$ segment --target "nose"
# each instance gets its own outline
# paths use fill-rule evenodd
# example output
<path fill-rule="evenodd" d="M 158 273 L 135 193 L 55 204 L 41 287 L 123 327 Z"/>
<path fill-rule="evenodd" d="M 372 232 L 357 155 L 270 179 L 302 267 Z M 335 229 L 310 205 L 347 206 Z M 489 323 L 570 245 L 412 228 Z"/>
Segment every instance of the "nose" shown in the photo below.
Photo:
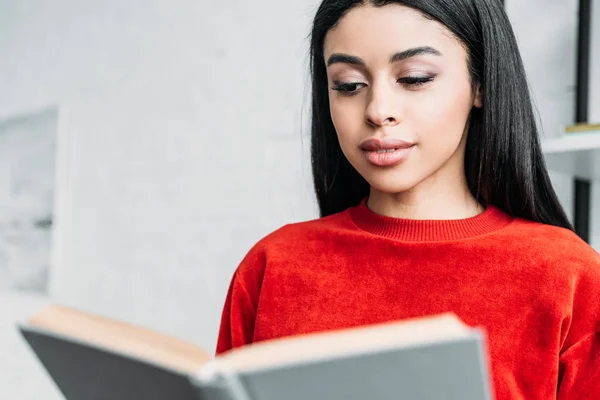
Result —
<path fill-rule="evenodd" d="M 374 87 L 370 94 L 370 98 L 365 113 L 367 124 L 373 127 L 393 126 L 399 123 L 399 117 L 398 112 L 399 106 L 395 100 L 394 102 L 393 89 L 391 88 L 381 86 L 376 88 Z"/>

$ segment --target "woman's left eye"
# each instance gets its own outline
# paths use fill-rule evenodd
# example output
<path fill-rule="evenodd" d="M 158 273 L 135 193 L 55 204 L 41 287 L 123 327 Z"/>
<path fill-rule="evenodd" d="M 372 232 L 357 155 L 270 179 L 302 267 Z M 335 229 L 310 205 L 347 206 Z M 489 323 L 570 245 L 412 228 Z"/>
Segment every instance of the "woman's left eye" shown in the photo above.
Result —
<path fill-rule="evenodd" d="M 412 87 L 420 86 L 424 84 L 433 80 L 435 78 L 432 76 L 427 76 L 421 77 L 413 76 L 415 77 L 410 77 L 400 78 L 398 81 L 407 85 L 408 86 L 414 86 Z"/>
<path fill-rule="evenodd" d="M 332 90 L 337 91 L 342 95 L 345 96 L 352 96 L 356 94 L 360 88 L 360 86 L 365 84 L 358 82 L 354 82 L 346 83 L 334 82 L 334 87 L 333 85 Z"/>

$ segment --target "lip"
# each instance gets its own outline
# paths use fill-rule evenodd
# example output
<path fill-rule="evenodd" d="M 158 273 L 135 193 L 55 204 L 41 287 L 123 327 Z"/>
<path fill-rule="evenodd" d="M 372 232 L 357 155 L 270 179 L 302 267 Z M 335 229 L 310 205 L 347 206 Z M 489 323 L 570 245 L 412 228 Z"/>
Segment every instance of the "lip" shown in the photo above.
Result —
<path fill-rule="evenodd" d="M 360 147 L 367 160 L 373 165 L 380 167 L 387 167 L 394 166 L 406 160 L 409 156 L 416 144 L 414 143 L 392 138 L 384 138 L 380 139 L 372 138 L 363 141 L 360 143 Z M 386 152 L 377 152 L 381 150 L 389 150 Z"/>
<path fill-rule="evenodd" d="M 360 148 L 365 151 L 373 151 L 395 149 L 408 149 L 416 144 L 402 140 L 388 137 L 379 139 L 377 138 L 371 138 L 361 141 L 359 145 Z"/>

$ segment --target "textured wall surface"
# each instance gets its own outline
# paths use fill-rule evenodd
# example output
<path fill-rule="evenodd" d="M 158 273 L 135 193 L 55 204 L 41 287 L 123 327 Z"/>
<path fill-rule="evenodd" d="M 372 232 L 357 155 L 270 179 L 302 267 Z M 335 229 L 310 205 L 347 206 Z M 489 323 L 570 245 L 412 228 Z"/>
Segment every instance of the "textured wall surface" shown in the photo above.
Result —
<path fill-rule="evenodd" d="M 58 301 L 174 334 L 213 350 L 222 303 L 232 273 L 250 247 L 265 234 L 287 223 L 316 217 L 317 213 L 312 195 L 308 165 L 307 37 L 317 0 L 206 2 L 187 0 L 108 0 L 101 2 L 19 0 L 0 0 L 0 119 L 57 103 L 68 109 L 60 135 L 58 166 L 60 201 L 56 206 L 59 239 L 49 279 L 49 295 L 25 302 L 20 292 L 4 291 L 2 307 L 9 305 L 11 320 L 21 319 L 45 301 Z M 557 135 L 561 125 L 573 122 L 577 1 L 569 0 L 551 2 L 508 0 L 508 12 L 515 25 L 545 135 Z M 40 399 L 27 383 L 3 372 L 12 368 L 0 358 L 0 399 Z M 0 355 L 8 351 L 19 359 L 29 357 L 7 322 L 0 327 Z M 571 213 L 571 178 L 560 174 L 552 174 L 563 203 Z M 17 365 L 41 388 L 49 387 L 47 377 L 29 359 Z"/>

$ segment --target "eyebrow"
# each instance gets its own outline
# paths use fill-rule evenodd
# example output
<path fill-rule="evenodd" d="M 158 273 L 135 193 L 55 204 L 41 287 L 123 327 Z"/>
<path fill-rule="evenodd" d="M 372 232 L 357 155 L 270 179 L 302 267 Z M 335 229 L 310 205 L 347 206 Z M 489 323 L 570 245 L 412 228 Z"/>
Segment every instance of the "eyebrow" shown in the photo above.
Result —
<path fill-rule="evenodd" d="M 404 51 L 393 54 L 389 60 L 389 64 L 404 60 L 421 55 L 429 55 L 442 56 L 441 52 L 429 46 L 423 46 L 421 47 L 412 48 Z M 343 53 L 334 53 L 328 59 L 327 66 L 337 63 L 342 63 L 355 65 L 364 67 L 366 64 L 361 58 Z"/>

